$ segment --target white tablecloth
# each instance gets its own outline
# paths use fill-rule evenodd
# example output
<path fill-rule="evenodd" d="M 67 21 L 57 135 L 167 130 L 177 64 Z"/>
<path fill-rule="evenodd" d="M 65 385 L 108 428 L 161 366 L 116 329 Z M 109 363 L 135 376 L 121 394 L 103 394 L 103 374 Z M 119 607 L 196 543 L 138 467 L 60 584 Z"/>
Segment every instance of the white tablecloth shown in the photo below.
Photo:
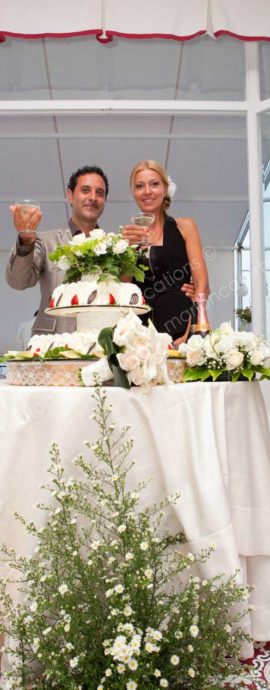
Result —
<path fill-rule="evenodd" d="M 154 479 L 144 494 L 144 503 L 149 504 L 179 489 L 184 493 L 168 517 L 168 527 L 184 529 L 189 542 L 188 549 L 194 552 L 214 542 L 218 545 L 215 553 L 199 570 L 204 578 L 218 572 L 230 573 L 242 567 L 243 579 L 256 586 L 250 601 L 256 605 L 256 611 L 251 613 L 247 626 L 255 640 L 270 640 L 270 485 L 269 430 L 265 406 L 259 384 L 255 382 L 232 383 L 195 383 L 156 387 L 147 394 L 135 388 L 129 391 L 117 388 L 107 388 L 107 401 L 113 405 L 112 418 L 118 428 L 131 423 L 135 444 L 132 456 L 135 460 L 131 479 L 133 484 L 145 477 Z M 41 498 L 46 499 L 39 486 L 48 480 L 46 473 L 49 461 L 48 451 L 52 441 L 59 444 L 63 462 L 69 473 L 74 475 L 73 457 L 84 451 L 84 440 L 95 441 L 97 434 L 95 422 L 90 418 L 94 405 L 91 388 L 21 388 L 1 384 L 0 443 L 1 447 L 0 480 L 1 541 L 13 546 L 21 553 L 28 553 L 33 547 L 31 538 L 13 518 L 15 509 L 28 518 L 41 517 L 34 505 Z"/>

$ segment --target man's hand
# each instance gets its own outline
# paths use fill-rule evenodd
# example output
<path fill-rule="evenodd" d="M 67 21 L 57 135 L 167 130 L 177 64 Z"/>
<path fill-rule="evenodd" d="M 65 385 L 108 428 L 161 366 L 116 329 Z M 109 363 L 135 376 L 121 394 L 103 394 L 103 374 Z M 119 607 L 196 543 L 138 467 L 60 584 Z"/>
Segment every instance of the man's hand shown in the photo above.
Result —
<path fill-rule="evenodd" d="M 192 300 L 194 300 L 195 292 L 195 288 L 193 283 L 184 283 L 181 288 L 181 292 L 182 290 L 188 298 L 189 297 Z"/>
<path fill-rule="evenodd" d="M 28 207 L 26 212 L 26 207 L 21 204 L 16 204 L 11 206 L 10 205 L 10 210 L 13 215 L 13 219 L 15 227 L 17 231 L 20 235 L 21 244 L 25 245 L 29 245 L 34 243 L 36 239 L 36 230 L 40 222 L 42 217 L 42 213 L 39 208 L 35 207 Z"/>

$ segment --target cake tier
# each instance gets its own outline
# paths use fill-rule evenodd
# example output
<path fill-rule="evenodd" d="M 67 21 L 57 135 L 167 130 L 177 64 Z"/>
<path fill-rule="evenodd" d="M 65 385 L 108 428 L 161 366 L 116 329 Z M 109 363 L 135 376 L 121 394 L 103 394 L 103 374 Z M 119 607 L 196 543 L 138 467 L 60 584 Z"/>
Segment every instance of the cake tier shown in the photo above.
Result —
<path fill-rule="evenodd" d="M 141 291 L 139 287 L 132 283 L 118 282 L 114 280 L 110 280 L 98 282 L 95 276 L 88 275 L 83 277 L 80 281 L 72 283 L 62 284 L 55 288 L 52 295 L 50 303 L 50 308 L 61 307 L 93 305 L 98 306 L 112 305 L 127 306 L 139 306 L 144 304 L 144 299 Z"/>

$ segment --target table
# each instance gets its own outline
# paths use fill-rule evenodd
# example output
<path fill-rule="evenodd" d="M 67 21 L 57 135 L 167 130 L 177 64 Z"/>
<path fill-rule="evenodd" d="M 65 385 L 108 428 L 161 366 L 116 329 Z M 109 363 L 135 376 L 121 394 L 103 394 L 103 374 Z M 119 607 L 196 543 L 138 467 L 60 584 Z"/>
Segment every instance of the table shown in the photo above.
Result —
<path fill-rule="evenodd" d="M 153 480 L 143 496 L 147 505 L 179 489 L 184 493 L 168 515 L 168 528 L 184 529 L 188 542 L 188 550 L 196 552 L 214 542 L 218 544 L 215 553 L 200 569 L 201 577 L 207 577 L 217 572 L 230 573 L 241 567 L 243 580 L 255 585 L 256 589 L 251 596 L 251 601 L 257 608 L 249 615 L 246 625 L 255 640 L 270 640 L 270 438 L 266 411 L 259 382 L 215 383 L 198 383 L 154 387 L 146 394 L 136 387 L 129 391 L 111 387 L 106 388 L 107 401 L 113 405 L 112 418 L 119 428 L 131 423 L 135 444 L 132 454 L 135 461 L 131 479 L 133 484 L 150 476 Z M 28 519 L 37 518 L 36 502 L 45 497 L 39 486 L 47 481 L 48 450 L 52 442 L 59 443 L 62 460 L 68 472 L 74 476 L 75 467 L 71 460 L 84 450 L 84 440 L 94 441 L 97 436 L 96 426 L 91 416 L 94 406 L 91 388 L 13 387 L 3 383 L 0 387 L 0 441 L 1 449 L 0 480 L 1 540 L 16 548 L 20 553 L 29 553 L 33 544 L 21 525 L 14 521 L 13 513 L 16 509 Z"/>

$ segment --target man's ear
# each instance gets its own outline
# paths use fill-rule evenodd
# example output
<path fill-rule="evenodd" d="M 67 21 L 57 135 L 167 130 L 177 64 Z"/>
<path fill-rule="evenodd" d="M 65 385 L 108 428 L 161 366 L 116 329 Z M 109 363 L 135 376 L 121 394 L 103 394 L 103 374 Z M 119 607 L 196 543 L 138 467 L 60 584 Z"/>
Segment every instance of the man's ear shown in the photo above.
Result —
<path fill-rule="evenodd" d="M 73 192 L 68 188 L 66 192 L 66 196 L 71 206 L 72 206 L 73 200 Z"/>

